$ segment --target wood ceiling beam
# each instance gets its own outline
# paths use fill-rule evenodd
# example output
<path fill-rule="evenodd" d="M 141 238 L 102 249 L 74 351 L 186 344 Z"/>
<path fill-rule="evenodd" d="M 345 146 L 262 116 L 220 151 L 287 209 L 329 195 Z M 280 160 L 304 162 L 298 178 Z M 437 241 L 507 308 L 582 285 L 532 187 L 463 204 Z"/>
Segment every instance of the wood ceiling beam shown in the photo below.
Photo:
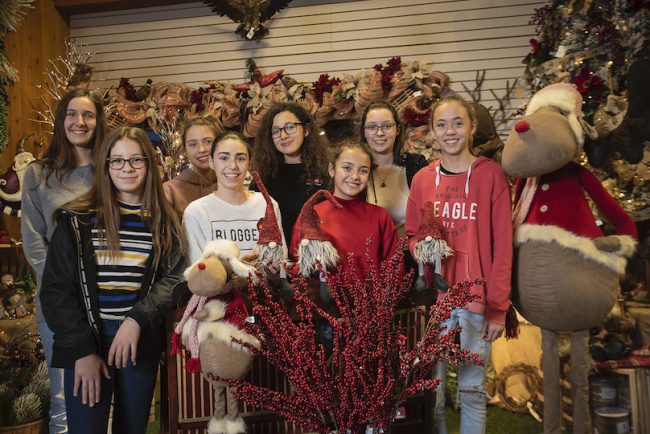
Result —
<path fill-rule="evenodd" d="M 75 14 L 99 12 L 128 9 L 177 4 L 195 2 L 198 0 L 54 0 L 55 7 L 63 14 L 68 16 Z"/>

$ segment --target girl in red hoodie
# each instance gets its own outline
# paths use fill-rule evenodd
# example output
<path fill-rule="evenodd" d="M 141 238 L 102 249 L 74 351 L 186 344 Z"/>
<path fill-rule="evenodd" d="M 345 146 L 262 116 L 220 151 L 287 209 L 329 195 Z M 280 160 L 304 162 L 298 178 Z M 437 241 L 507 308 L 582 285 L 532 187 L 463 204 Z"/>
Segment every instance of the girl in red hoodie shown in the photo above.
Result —
<path fill-rule="evenodd" d="M 316 204 L 313 208 L 320 222 L 319 228 L 327 240 L 332 243 L 339 255 L 339 270 L 346 270 L 348 266 L 348 255 L 352 253 L 353 265 L 363 280 L 371 268 L 366 259 L 366 241 L 370 240 L 368 247 L 371 260 L 378 266 L 395 252 L 398 242 L 397 231 L 388 211 L 381 207 L 366 202 L 366 191 L 372 167 L 372 157 L 369 150 L 358 143 L 348 143 L 340 147 L 328 169 L 333 185 L 333 195 L 340 206 L 336 207 L 329 199 Z M 333 346 L 333 330 L 328 321 L 321 318 L 317 324 L 318 341 L 323 345 L 327 353 L 331 353 Z M 298 247 L 301 241 L 301 220 L 304 209 L 294 225 L 290 251 L 297 257 Z M 322 301 L 328 306 L 332 301 L 328 290 L 320 288 Z"/>
<path fill-rule="evenodd" d="M 498 164 L 484 157 L 475 157 L 469 151 L 473 134 L 477 126 L 476 118 L 472 107 L 459 96 L 442 98 L 432 107 L 432 128 L 434 136 L 441 149 L 441 159 L 433 162 L 414 176 L 408 200 L 405 226 L 407 236 L 412 237 L 418 232 L 420 211 L 426 202 L 433 202 L 437 219 L 441 221 L 447 242 L 454 252 L 452 256 L 442 260 L 442 277 L 452 285 L 460 281 L 484 278 L 487 283 L 483 286 L 476 285 L 472 288 L 479 297 L 471 303 L 453 311 L 447 326 L 461 325 L 460 339 L 462 348 L 468 348 L 484 360 L 488 360 L 492 341 L 501 335 L 509 305 L 512 253 L 512 232 L 510 190 L 506 176 Z M 481 366 L 469 365 L 459 368 L 458 386 L 461 409 L 461 434 L 485 433 L 486 397 L 484 389 L 485 369 Z M 436 423 L 439 433 L 446 434 L 447 430 L 444 418 L 444 385 L 440 385 L 436 402 Z M 445 366 L 441 364 L 436 375 L 444 379 Z M 432 282 L 433 270 L 427 270 L 427 281 Z M 411 237 L 410 246 L 412 253 L 417 240 Z"/>
<path fill-rule="evenodd" d="M 389 214 L 384 208 L 366 202 L 366 191 L 372 165 L 372 156 L 366 148 L 358 143 L 350 143 L 342 146 L 334 156 L 333 162 L 329 164 L 328 171 L 334 185 L 333 195 L 342 207 L 337 207 L 330 201 L 319 202 L 314 208 L 321 222 L 320 229 L 337 250 L 340 258 L 339 268 L 344 269 L 348 267 L 347 254 L 353 254 L 353 262 L 363 279 L 371 269 L 366 260 L 366 240 L 370 239 L 370 252 L 372 260 L 378 266 L 395 252 L 398 240 L 395 226 Z M 296 254 L 299 242 L 300 217 L 294 226 L 290 251 Z"/>

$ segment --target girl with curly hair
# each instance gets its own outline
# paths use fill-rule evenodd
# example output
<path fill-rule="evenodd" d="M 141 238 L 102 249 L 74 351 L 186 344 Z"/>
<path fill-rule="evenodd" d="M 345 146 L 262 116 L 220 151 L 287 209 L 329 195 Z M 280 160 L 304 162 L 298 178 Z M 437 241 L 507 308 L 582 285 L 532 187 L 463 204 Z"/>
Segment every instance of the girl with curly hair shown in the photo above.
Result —
<path fill-rule="evenodd" d="M 281 211 L 286 242 L 291 245 L 291 231 L 303 205 L 312 194 L 328 184 L 328 144 L 308 112 L 297 103 L 279 103 L 271 107 L 264 117 L 256 138 L 255 147 L 255 158 L 252 163 L 254 168 L 260 175 L 270 194 L 277 202 Z"/>

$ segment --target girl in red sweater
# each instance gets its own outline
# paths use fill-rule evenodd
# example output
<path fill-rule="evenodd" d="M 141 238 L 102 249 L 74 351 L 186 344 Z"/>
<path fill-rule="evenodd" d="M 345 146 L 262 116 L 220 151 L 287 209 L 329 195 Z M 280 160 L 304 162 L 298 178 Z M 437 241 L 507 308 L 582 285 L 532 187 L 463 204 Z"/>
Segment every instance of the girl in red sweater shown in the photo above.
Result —
<path fill-rule="evenodd" d="M 371 260 L 378 266 L 395 252 L 398 240 L 396 229 L 390 215 L 384 208 L 366 202 L 366 191 L 372 167 L 372 157 L 370 151 L 358 143 L 351 143 L 341 146 L 328 167 L 333 186 L 333 195 L 340 206 L 338 207 L 328 200 L 319 203 L 312 207 L 320 222 L 319 229 L 327 240 L 332 243 L 339 255 L 339 270 L 344 271 L 349 267 L 348 254 L 352 255 L 354 266 L 363 280 L 371 268 L 366 259 L 366 240 L 370 240 L 368 247 Z M 324 347 L 327 353 L 331 353 L 333 346 L 333 330 L 328 321 L 322 318 L 316 323 L 318 340 Z M 306 214 L 304 208 L 294 226 L 290 250 L 296 257 L 300 239 L 301 217 Z M 331 297 L 325 285 L 321 285 L 319 289 L 321 299 L 327 307 L 331 302 Z M 305 206 L 311 206 L 309 200 Z"/>
<path fill-rule="evenodd" d="M 372 166 L 372 156 L 366 148 L 357 143 L 342 145 L 327 168 L 333 183 L 333 195 L 342 207 L 338 208 L 330 201 L 319 202 L 314 208 L 321 222 L 320 229 L 337 250 L 340 258 L 339 268 L 344 271 L 348 266 L 347 256 L 352 253 L 355 266 L 363 278 L 369 270 L 370 266 L 365 259 L 366 241 L 370 239 L 369 247 L 372 260 L 378 265 L 393 254 L 397 245 L 398 239 L 394 224 L 388 212 L 383 208 L 366 202 L 366 190 Z M 293 227 L 291 251 L 295 256 L 299 242 L 300 218 Z"/>
<path fill-rule="evenodd" d="M 453 311 L 446 326 L 461 326 L 460 340 L 462 348 L 468 348 L 485 360 L 489 359 L 491 343 L 502 333 L 509 304 L 512 256 L 512 232 L 510 190 L 506 176 L 498 164 L 484 157 L 475 157 L 470 152 L 471 138 L 477 127 L 477 121 L 472 107 L 459 96 L 442 98 L 432 108 L 432 130 L 441 150 L 441 158 L 415 174 L 408 199 L 405 226 L 407 235 L 411 237 L 410 248 L 413 253 L 416 242 L 415 238 L 420 222 L 421 210 L 426 202 L 432 202 L 447 242 L 454 252 L 452 256 L 442 260 L 442 274 L 444 279 L 451 284 L 483 277 L 487 282 L 484 286 L 476 285 L 471 289 L 480 297 L 464 307 Z M 486 397 L 484 386 L 485 369 L 481 366 L 470 365 L 459 368 L 458 385 L 461 409 L 461 434 L 485 433 Z M 440 385 L 436 401 L 436 421 L 439 433 L 447 434 L 444 416 L 444 386 Z M 440 378 L 444 378 L 446 366 L 440 365 L 437 374 Z M 427 270 L 430 283 L 433 270 Z"/>

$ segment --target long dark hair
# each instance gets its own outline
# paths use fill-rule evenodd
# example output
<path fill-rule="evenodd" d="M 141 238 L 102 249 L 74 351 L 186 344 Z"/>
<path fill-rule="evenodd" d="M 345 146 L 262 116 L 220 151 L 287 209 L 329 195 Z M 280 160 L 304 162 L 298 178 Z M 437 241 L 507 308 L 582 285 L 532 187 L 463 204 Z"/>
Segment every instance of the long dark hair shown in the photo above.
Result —
<path fill-rule="evenodd" d="M 390 111 L 394 119 L 395 125 L 396 123 L 397 133 L 393 149 L 393 160 L 394 164 L 400 164 L 403 152 L 403 131 L 404 129 L 396 109 L 392 104 L 384 100 L 374 101 L 367 106 L 362 115 L 359 127 L 359 138 L 360 142 L 365 144 L 367 143 L 365 135 L 365 123 L 369 112 L 373 110 L 385 109 Z"/>
<path fill-rule="evenodd" d="M 87 98 L 94 104 L 96 112 L 96 125 L 95 130 L 91 139 L 93 143 L 90 147 L 92 155 L 103 141 L 107 130 L 107 124 L 103 109 L 103 103 L 96 94 L 85 89 L 76 89 L 65 94 L 61 99 L 57 105 L 55 113 L 53 135 L 49 146 L 38 161 L 50 173 L 54 173 L 60 182 L 63 178 L 71 169 L 77 166 L 78 162 L 76 153 L 72 144 L 68 141 L 64 125 L 69 104 L 74 98 Z"/>
<path fill-rule="evenodd" d="M 293 113 L 309 133 L 304 139 L 300 152 L 301 160 L 305 165 L 307 179 L 326 179 L 328 163 L 328 145 L 325 138 L 305 108 L 296 103 L 283 102 L 273 105 L 263 118 L 256 137 L 255 146 L 255 158 L 252 163 L 252 170 L 256 170 L 265 183 L 277 175 L 279 166 L 284 157 L 276 148 L 271 133 L 274 117 L 278 114 L 285 111 Z"/>
<path fill-rule="evenodd" d="M 170 259 L 172 252 L 180 247 L 184 251 L 185 237 L 177 215 L 165 197 L 159 170 L 156 164 L 156 155 L 152 144 L 147 135 L 142 129 L 134 127 L 121 127 L 111 132 L 106 139 L 96 150 L 94 158 L 95 166 L 95 174 L 92 187 L 88 193 L 64 205 L 63 209 L 76 214 L 86 214 L 95 213 L 100 243 L 109 250 L 109 257 L 114 257 L 119 249 L 119 233 L 120 215 L 116 192 L 110 176 L 107 159 L 116 142 L 123 139 L 129 139 L 139 144 L 146 159 L 147 169 L 143 191 L 140 215 L 143 221 L 147 222 L 153 237 L 154 264 L 158 264 L 162 258 Z"/>

